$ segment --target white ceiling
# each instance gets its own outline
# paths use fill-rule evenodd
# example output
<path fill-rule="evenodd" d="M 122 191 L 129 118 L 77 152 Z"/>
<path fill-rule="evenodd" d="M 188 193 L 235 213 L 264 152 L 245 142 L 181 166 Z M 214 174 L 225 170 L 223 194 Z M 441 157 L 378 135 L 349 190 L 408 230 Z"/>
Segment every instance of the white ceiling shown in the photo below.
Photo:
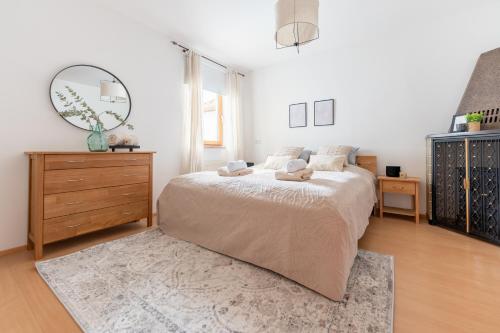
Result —
<path fill-rule="evenodd" d="M 170 38 L 175 40 L 221 62 L 234 66 L 242 70 L 251 70 L 297 57 L 297 52 L 293 49 L 276 50 L 274 40 L 274 0 L 119 0 L 94 0 L 100 5 L 104 6 L 164 34 Z M 455 13 L 471 9 L 496 0 L 320 0 L 320 39 L 300 49 L 303 55 L 318 53 L 325 50 L 370 43 L 389 38 L 394 35 L 403 33 L 405 29 L 412 29 Z"/>

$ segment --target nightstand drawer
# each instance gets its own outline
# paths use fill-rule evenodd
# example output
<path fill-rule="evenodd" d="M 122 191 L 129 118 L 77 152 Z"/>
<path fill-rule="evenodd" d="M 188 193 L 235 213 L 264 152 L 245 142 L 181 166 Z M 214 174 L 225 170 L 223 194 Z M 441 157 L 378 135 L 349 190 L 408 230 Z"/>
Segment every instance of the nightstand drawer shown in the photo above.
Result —
<path fill-rule="evenodd" d="M 416 190 L 415 189 L 415 183 L 402 181 L 384 181 L 383 184 L 383 192 L 399 193 L 408 194 L 414 195 Z"/>

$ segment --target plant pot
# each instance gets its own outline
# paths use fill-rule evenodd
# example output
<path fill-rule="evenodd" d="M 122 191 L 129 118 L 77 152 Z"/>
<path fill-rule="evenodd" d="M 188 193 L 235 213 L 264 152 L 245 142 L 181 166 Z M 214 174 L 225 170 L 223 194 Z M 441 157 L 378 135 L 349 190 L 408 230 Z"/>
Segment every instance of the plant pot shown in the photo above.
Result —
<path fill-rule="evenodd" d="M 480 127 L 481 123 L 479 122 L 469 122 L 468 125 L 468 131 L 471 132 L 475 132 L 480 131 Z"/>
<path fill-rule="evenodd" d="M 87 137 L 87 142 L 89 151 L 94 152 L 105 152 L 107 151 L 109 147 L 107 138 L 103 131 L 101 126 L 99 124 L 92 128 L 91 134 Z"/>

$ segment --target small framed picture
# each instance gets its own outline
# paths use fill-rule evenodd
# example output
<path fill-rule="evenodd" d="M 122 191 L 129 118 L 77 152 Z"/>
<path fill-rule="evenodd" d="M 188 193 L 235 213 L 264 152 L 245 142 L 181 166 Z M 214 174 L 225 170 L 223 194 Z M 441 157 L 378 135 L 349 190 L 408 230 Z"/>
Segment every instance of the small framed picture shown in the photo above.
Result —
<path fill-rule="evenodd" d="M 334 125 L 334 99 L 327 99 L 329 100 L 314 101 L 314 126 L 323 126 Z"/>
<path fill-rule="evenodd" d="M 305 103 L 297 103 L 299 104 L 295 104 L 289 105 L 289 128 L 306 127 L 307 127 L 307 104 Z"/>
<path fill-rule="evenodd" d="M 466 116 L 464 115 L 454 115 L 453 117 L 451 126 L 449 130 L 449 133 L 456 132 L 463 132 L 467 131 L 467 125 Z"/>

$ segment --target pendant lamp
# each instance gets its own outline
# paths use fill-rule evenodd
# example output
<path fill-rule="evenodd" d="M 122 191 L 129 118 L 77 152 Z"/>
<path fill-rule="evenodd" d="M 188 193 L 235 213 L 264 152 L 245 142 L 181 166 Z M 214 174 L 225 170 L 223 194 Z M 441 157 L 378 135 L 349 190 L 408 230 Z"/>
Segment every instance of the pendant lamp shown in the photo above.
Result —
<path fill-rule="evenodd" d="M 319 6 L 319 0 L 278 0 L 275 5 L 276 13 L 276 31 L 275 35 L 276 47 L 278 49 L 289 47 L 296 47 L 298 52 L 300 46 L 319 38 L 318 18 Z"/>

